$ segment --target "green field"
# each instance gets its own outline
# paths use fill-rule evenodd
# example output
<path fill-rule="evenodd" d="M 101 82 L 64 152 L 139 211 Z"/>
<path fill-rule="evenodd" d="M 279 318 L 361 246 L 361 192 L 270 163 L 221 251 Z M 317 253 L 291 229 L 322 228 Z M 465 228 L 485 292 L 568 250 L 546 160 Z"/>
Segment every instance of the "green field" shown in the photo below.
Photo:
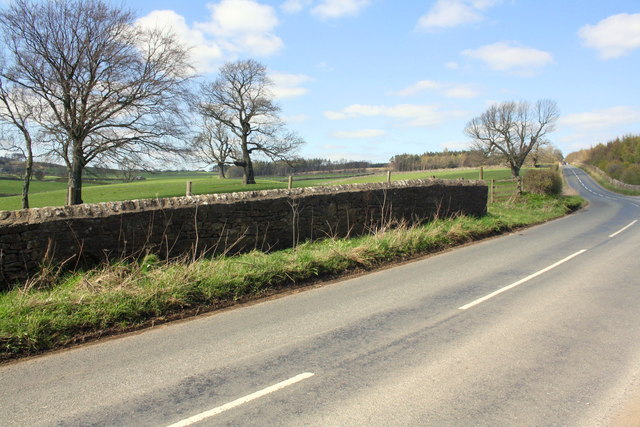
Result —
<path fill-rule="evenodd" d="M 423 179 L 429 178 L 434 176 L 440 179 L 457 179 L 461 178 L 471 180 L 479 179 L 479 169 L 452 169 L 450 170 L 424 171 L 414 172 L 394 172 L 391 176 L 392 180 L 400 180 Z M 511 174 L 510 169 L 489 169 L 484 171 L 484 179 L 488 180 L 492 179 L 497 180 L 507 179 L 511 178 Z M 342 183 L 364 183 L 383 182 L 387 179 L 386 174 L 379 174 L 362 177 L 358 177 L 345 180 Z"/>
<path fill-rule="evenodd" d="M 89 183 L 83 184 L 83 200 L 88 203 L 183 196 L 186 190 L 186 181 L 192 181 L 192 193 L 197 194 L 227 193 L 234 192 L 286 188 L 288 183 L 281 177 L 265 177 L 257 179 L 257 184 L 249 186 L 243 185 L 240 179 L 220 179 L 211 173 L 195 172 L 169 172 L 158 174 L 145 174 L 146 181 L 103 184 Z M 66 198 L 66 182 L 46 181 L 33 181 L 29 197 L 31 207 L 62 206 Z M 294 177 L 294 187 L 304 187 L 322 185 L 362 183 L 383 182 L 387 179 L 386 174 L 369 175 L 345 178 L 338 174 L 328 174 Z M 478 179 L 479 170 L 463 170 L 428 171 L 399 173 L 392 173 L 392 180 L 424 179 L 433 176 L 443 179 Z M 0 180 L 0 194 L 19 194 L 15 196 L 0 197 L 0 210 L 11 210 L 20 209 L 22 182 L 18 180 Z M 484 179 L 508 179 L 510 175 L 509 169 L 489 169 L 484 172 Z"/>
<path fill-rule="evenodd" d="M 35 181 L 35 180 L 30 183 L 30 193 L 39 193 L 66 189 L 66 182 L 46 181 Z M 22 191 L 23 181 L 21 180 L 14 180 L 2 179 L 0 182 L 0 194 L 7 195 L 20 195 Z"/>

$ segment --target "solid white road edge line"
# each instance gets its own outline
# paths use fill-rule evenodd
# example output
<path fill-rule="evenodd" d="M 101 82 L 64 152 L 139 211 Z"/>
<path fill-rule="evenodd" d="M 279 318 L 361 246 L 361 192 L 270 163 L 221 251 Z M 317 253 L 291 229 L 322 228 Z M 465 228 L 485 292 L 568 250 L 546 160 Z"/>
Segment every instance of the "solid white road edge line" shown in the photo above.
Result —
<path fill-rule="evenodd" d="M 629 224 L 618 231 L 610 235 L 609 234 L 609 238 L 612 238 L 619 234 L 623 232 L 627 229 L 634 225 L 634 224 L 638 222 L 636 219 Z"/>
<path fill-rule="evenodd" d="M 528 276 L 510 285 L 504 287 L 494 292 L 463 306 L 459 307 L 459 310 L 466 310 L 487 300 L 495 296 L 518 286 L 536 277 L 541 275 L 566 262 L 578 256 L 587 251 L 587 249 L 583 249 L 559 261 L 554 264 Z"/>
<path fill-rule="evenodd" d="M 185 427 L 196 423 L 246 403 L 287 387 L 296 383 L 314 376 L 314 373 L 304 373 L 261 390 L 223 405 L 173 424 L 167 427 Z"/>

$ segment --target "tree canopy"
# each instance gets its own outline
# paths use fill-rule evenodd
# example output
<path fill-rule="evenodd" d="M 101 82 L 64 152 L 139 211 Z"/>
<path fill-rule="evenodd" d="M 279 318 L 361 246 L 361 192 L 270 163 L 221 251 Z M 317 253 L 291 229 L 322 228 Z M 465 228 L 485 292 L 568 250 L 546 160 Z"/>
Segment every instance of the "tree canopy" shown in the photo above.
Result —
<path fill-rule="evenodd" d="M 8 61 L 1 77 L 29 91 L 42 107 L 36 120 L 48 137 L 52 152 L 62 157 L 68 167 L 70 204 L 82 203 L 82 170 L 92 161 L 115 162 L 125 157 L 141 160 L 146 157 L 178 150 L 177 138 L 184 127 L 179 124 L 187 82 L 192 74 L 186 50 L 170 35 L 157 30 L 146 30 L 136 26 L 134 13 L 113 6 L 105 0 L 14 0 L 8 8 L 0 12 L 0 26 Z"/>
<path fill-rule="evenodd" d="M 521 169 L 527 157 L 534 148 L 548 143 L 546 136 L 555 129 L 555 125 L 559 117 L 557 105 L 553 100 L 540 100 L 532 105 L 527 102 L 505 102 L 492 105 L 481 115 L 473 119 L 466 125 L 465 134 L 474 140 L 473 144 L 475 148 L 487 154 L 501 154 L 510 167 L 513 177 L 518 177 Z"/>
<path fill-rule="evenodd" d="M 211 118 L 227 127 L 235 139 L 232 143 L 236 144 L 238 148 L 235 152 L 235 165 L 243 168 L 243 183 L 248 184 L 255 184 L 255 180 L 251 154 L 261 154 L 273 160 L 289 160 L 300 145 L 304 143 L 303 139 L 293 132 L 289 131 L 279 116 L 280 108 L 274 101 L 271 89 L 273 82 L 268 78 L 265 65 L 251 59 L 227 63 L 221 67 L 217 80 L 201 86 L 201 101 L 199 107 L 201 114 Z"/>

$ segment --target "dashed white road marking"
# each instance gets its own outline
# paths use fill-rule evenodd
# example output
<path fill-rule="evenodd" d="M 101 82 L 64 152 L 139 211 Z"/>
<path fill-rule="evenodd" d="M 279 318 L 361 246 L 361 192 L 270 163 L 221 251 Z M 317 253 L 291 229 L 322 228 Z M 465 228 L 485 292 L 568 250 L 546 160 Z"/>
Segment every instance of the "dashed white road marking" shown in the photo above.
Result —
<path fill-rule="evenodd" d="M 568 169 L 573 173 L 576 179 L 578 180 L 585 190 L 597 196 L 611 200 L 625 201 L 631 203 L 632 205 L 640 208 L 640 205 L 639 205 L 635 203 L 631 202 L 623 197 L 616 197 L 600 193 L 597 192 L 588 187 L 587 186 L 577 174 L 573 168 Z"/>
<path fill-rule="evenodd" d="M 296 376 L 251 394 L 210 410 L 191 417 L 169 426 L 170 427 L 186 427 L 234 408 L 246 403 L 282 389 L 286 387 L 314 376 L 314 373 L 303 373 Z"/>
<path fill-rule="evenodd" d="M 609 238 L 612 238 L 623 232 L 638 222 L 638 220 L 634 220 L 629 224 L 616 232 L 610 235 L 609 234 Z"/>
<path fill-rule="evenodd" d="M 583 249 L 557 262 L 550 266 L 545 268 L 522 279 L 510 285 L 504 287 L 494 292 L 476 300 L 468 304 L 459 307 L 459 310 L 466 310 L 500 294 L 516 287 L 555 268 L 564 263 L 565 263 L 587 251 L 587 249 Z"/>

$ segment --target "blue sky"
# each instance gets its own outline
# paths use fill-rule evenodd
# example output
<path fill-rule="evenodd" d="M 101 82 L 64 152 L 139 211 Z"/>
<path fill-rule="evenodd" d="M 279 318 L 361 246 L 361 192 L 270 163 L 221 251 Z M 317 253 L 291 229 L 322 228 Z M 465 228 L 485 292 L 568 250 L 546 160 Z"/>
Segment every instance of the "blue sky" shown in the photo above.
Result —
<path fill-rule="evenodd" d="M 558 102 L 561 115 L 557 131 L 550 135 L 552 142 L 566 154 L 629 133 L 640 133 L 640 1 L 634 0 L 231 0 L 202 1 L 136 0 L 124 4 L 136 12 L 142 25 L 159 25 L 172 29 L 192 50 L 194 64 L 206 79 L 214 79 L 219 65 L 232 60 L 252 58 L 264 63 L 276 85 L 275 92 L 285 120 L 308 142 L 300 152 L 301 156 L 386 162 L 395 154 L 467 148 L 470 142 L 463 134 L 465 124 L 495 102 L 550 98 Z"/>

